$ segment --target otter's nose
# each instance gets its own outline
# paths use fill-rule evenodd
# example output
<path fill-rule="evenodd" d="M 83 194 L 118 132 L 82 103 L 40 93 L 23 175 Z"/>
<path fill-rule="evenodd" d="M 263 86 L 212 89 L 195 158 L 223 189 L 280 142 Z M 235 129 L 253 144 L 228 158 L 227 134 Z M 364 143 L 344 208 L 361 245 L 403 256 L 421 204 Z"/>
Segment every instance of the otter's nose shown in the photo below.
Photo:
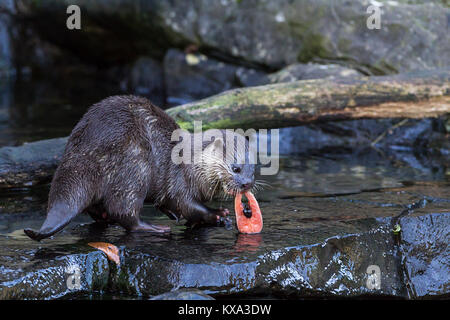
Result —
<path fill-rule="evenodd" d="M 242 183 L 241 185 L 241 189 L 246 190 L 246 191 L 251 189 L 252 185 L 252 183 Z"/>

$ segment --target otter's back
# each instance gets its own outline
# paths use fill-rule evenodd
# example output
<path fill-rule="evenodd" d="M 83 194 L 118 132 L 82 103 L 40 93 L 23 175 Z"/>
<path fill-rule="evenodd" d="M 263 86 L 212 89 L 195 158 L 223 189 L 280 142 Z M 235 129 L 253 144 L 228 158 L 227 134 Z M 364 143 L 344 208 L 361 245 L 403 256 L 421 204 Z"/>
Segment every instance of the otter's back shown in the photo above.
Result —
<path fill-rule="evenodd" d="M 171 118 L 162 110 L 154 105 L 148 100 L 142 97 L 130 96 L 113 96 L 105 99 L 89 108 L 88 110 L 73 130 L 69 138 L 65 153 L 73 153 L 81 154 L 95 151 L 103 153 L 104 151 L 109 152 L 116 148 L 118 152 L 125 151 L 130 144 L 137 144 L 148 149 L 147 143 L 151 143 L 152 135 L 169 142 L 172 132 L 179 127 L 175 121 Z"/>

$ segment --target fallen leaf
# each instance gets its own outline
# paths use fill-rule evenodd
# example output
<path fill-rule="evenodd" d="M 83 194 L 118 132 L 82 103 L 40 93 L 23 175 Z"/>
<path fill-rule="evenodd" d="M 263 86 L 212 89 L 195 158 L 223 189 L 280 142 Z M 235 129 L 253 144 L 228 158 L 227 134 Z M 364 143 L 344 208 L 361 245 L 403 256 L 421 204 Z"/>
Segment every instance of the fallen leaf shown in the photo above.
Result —
<path fill-rule="evenodd" d="M 88 243 L 88 245 L 104 252 L 107 256 L 109 260 L 113 261 L 118 265 L 120 265 L 120 261 L 119 250 L 115 245 L 109 243 L 101 242 L 90 242 L 92 243 Z"/>

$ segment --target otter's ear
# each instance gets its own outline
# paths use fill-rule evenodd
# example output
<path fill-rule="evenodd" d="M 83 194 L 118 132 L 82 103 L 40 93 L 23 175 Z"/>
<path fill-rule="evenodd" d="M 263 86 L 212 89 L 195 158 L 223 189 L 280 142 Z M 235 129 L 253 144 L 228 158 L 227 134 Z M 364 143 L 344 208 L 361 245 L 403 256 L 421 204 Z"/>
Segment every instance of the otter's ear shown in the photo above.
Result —
<path fill-rule="evenodd" d="M 223 148 L 223 139 L 221 138 L 216 138 L 212 144 L 214 145 L 214 149 L 215 151 L 220 150 L 224 149 Z"/>
<path fill-rule="evenodd" d="M 223 139 L 221 138 L 214 138 L 216 139 L 205 148 L 205 152 L 213 154 L 221 153 L 223 150 Z"/>

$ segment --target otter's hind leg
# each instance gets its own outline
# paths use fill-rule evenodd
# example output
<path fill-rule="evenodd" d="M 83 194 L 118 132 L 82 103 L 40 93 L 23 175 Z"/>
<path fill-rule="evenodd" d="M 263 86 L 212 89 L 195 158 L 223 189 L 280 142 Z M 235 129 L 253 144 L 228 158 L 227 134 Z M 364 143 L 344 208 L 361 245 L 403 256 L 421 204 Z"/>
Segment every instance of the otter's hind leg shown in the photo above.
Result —
<path fill-rule="evenodd" d="M 145 222 L 140 219 L 140 212 L 143 207 L 144 199 L 146 197 L 140 197 L 134 201 L 128 197 L 115 197 L 115 199 L 110 199 L 105 203 L 108 203 L 108 207 L 107 209 L 110 215 L 111 219 L 118 223 L 127 230 L 132 232 L 139 231 L 155 232 L 160 233 L 170 232 L 170 227 L 166 226 L 149 224 Z"/>
<path fill-rule="evenodd" d="M 85 212 L 99 225 L 108 226 L 109 224 L 113 224 L 116 222 L 110 218 L 103 204 L 104 203 L 94 203 L 96 204 L 91 204 L 87 209 L 86 207 Z"/>
<path fill-rule="evenodd" d="M 140 144 L 130 144 L 127 152 L 116 156 L 112 159 L 116 166 L 110 169 L 110 175 L 103 194 L 103 203 L 111 219 L 112 219 L 129 231 L 146 231 L 162 233 L 171 231 L 168 226 L 160 226 L 148 224 L 140 220 L 140 215 L 149 187 L 151 176 L 149 161 L 148 156 L 149 150 L 145 148 Z"/>

